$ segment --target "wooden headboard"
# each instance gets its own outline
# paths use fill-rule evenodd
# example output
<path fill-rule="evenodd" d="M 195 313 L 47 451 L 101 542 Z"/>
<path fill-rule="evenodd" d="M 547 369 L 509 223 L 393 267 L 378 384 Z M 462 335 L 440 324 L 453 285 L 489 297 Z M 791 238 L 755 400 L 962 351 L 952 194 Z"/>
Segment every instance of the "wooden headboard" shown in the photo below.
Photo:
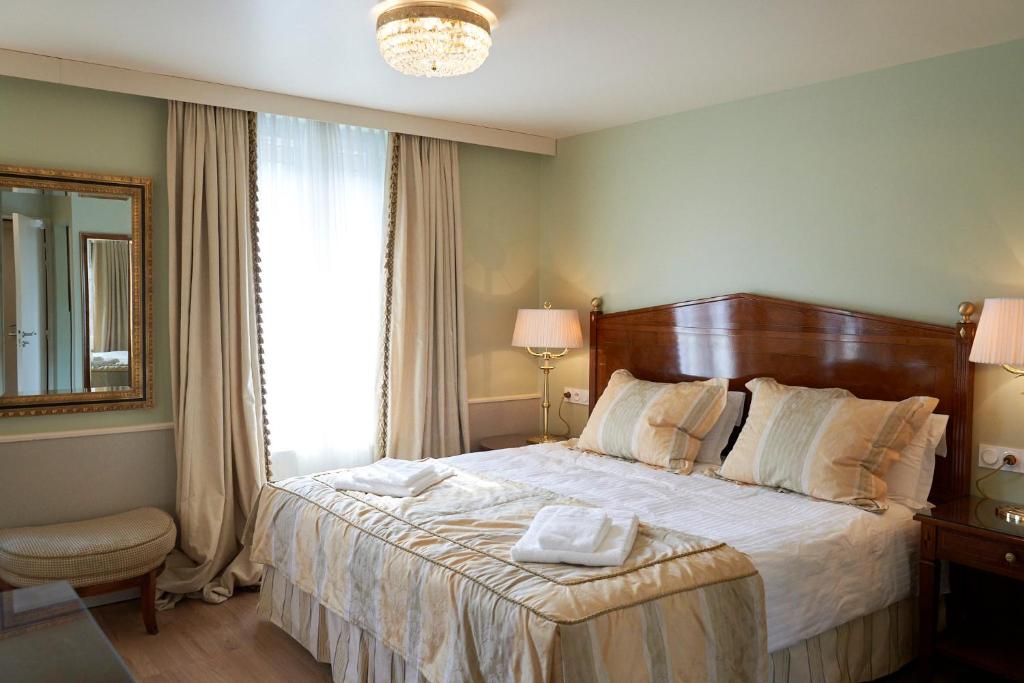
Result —
<path fill-rule="evenodd" d="M 722 377 L 730 379 L 730 390 L 745 390 L 745 383 L 755 377 L 773 377 L 783 384 L 813 387 L 842 387 L 865 399 L 900 400 L 917 394 L 939 398 L 937 413 L 950 415 L 947 437 L 948 456 L 938 458 L 930 499 L 935 503 L 968 494 L 970 481 L 973 366 L 967 361 L 975 330 L 970 303 L 961 306 L 961 320 L 954 328 L 843 310 L 749 294 L 735 294 L 603 315 L 597 298 L 590 318 L 590 405 L 591 411 L 613 372 L 623 367 L 642 379 L 665 382 Z"/>

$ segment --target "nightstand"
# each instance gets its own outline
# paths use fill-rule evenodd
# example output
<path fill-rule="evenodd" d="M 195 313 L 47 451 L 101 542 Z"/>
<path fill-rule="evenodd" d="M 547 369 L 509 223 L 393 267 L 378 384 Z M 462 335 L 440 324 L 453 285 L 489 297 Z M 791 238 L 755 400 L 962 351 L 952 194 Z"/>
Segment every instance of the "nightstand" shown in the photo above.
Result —
<path fill-rule="evenodd" d="M 528 434 L 508 434 L 485 437 L 481 439 L 478 450 L 481 451 L 489 451 L 521 447 L 531 445 L 527 440 L 534 435 Z"/>
<path fill-rule="evenodd" d="M 940 590 L 939 571 L 941 560 L 949 561 L 952 571 L 960 567 L 970 568 L 975 576 L 996 582 L 1009 580 L 1013 590 L 1024 582 L 1024 526 L 1012 524 L 998 518 L 995 509 L 1001 502 L 966 496 L 914 516 L 922 524 L 919 566 L 919 628 L 920 670 L 922 680 L 930 680 L 935 654 L 947 657 L 1013 680 L 1024 680 L 1024 668 L 1019 641 L 1019 628 L 997 626 L 986 616 L 964 619 L 948 610 L 947 627 L 943 634 L 936 634 Z M 983 608 L 999 608 L 999 600 L 989 598 Z M 958 593 L 955 585 L 950 600 Z"/>

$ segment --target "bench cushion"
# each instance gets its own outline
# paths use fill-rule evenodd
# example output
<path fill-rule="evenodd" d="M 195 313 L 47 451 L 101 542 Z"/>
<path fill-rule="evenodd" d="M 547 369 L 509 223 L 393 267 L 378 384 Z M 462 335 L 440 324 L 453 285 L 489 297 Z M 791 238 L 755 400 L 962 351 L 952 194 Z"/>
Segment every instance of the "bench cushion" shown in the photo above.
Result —
<path fill-rule="evenodd" d="M 0 578 L 14 586 L 23 587 L 65 579 L 77 588 L 140 576 L 159 566 L 173 547 L 176 539 L 176 528 L 170 515 L 156 508 L 145 507 L 114 515 L 84 521 L 43 526 L 15 528 L 0 530 Z"/>

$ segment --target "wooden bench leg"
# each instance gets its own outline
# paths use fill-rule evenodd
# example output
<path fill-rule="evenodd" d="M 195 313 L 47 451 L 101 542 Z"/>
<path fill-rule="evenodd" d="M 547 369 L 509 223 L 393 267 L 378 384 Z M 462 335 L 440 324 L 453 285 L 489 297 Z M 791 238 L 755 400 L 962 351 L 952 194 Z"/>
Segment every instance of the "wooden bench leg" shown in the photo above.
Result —
<path fill-rule="evenodd" d="M 156 579 L 166 565 L 161 564 L 146 574 L 134 578 L 76 588 L 79 597 L 85 598 L 134 587 L 139 585 L 142 616 L 146 631 L 150 634 L 158 634 L 155 605 L 156 589 Z M 0 592 L 16 588 L 0 579 Z"/>
<path fill-rule="evenodd" d="M 147 632 L 154 635 L 158 633 L 158 628 L 156 618 L 155 598 L 156 594 L 156 578 L 162 568 L 162 566 L 152 570 L 141 577 L 140 588 L 141 595 L 140 596 L 143 621 Z"/>

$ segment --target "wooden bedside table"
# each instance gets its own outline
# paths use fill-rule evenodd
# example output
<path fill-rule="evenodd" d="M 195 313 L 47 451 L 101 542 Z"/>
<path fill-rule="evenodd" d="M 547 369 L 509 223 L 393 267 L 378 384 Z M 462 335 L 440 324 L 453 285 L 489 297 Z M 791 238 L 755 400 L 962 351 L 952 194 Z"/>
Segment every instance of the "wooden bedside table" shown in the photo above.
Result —
<path fill-rule="evenodd" d="M 1024 526 L 1012 524 L 997 518 L 995 507 L 1004 503 L 972 497 L 963 497 L 914 516 L 922 523 L 919 565 L 919 640 L 920 656 L 919 669 L 922 680 L 930 680 L 934 655 L 938 654 L 1014 680 L 1024 680 L 1024 668 L 1019 640 L 1019 628 L 1007 629 L 969 618 L 969 623 L 954 623 L 954 615 L 948 615 L 946 632 L 938 637 L 936 633 L 939 598 L 939 574 L 940 560 L 990 574 L 996 574 L 1018 582 L 1024 582 Z"/>
<path fill-rule="evenodd" d="M 521 447 L 531 445 L 527 440 L 534 435 L 528 434 L 508 434 L 486 437 L 480 440 L 479 451 L 489 451 Z"/>

